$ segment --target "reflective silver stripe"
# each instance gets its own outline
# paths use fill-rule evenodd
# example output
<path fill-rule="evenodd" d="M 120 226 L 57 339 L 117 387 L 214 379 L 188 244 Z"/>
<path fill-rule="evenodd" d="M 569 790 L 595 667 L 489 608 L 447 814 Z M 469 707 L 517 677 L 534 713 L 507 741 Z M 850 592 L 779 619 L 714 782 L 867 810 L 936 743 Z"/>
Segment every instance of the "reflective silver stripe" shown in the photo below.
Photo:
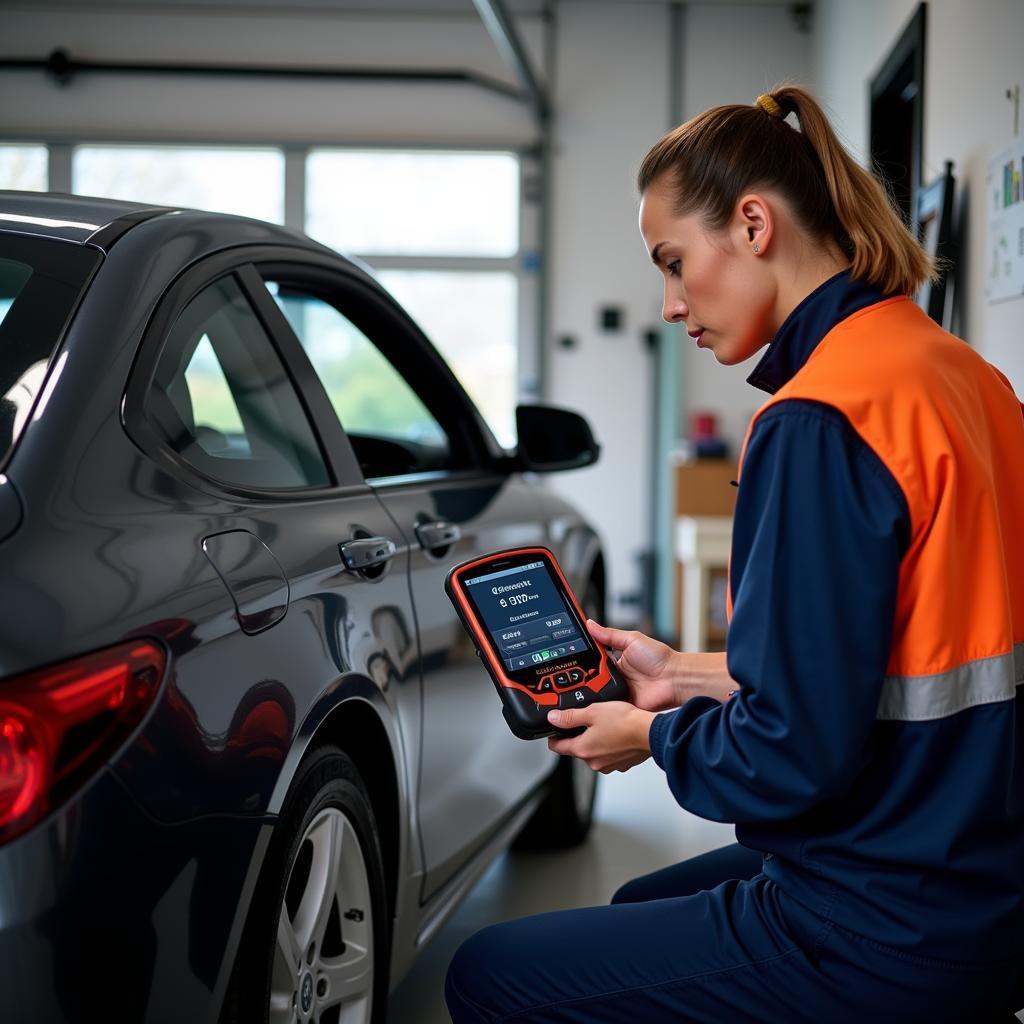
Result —
<path fill-rule="evenodd" d="M 1008 653 L 967 663 L 947 672 L 925 676 L 885 676 L 876 720 L 922 721 L 944 718 L 971 707 L 1014 699 L 1018 685 L 1024 684 L 1024 643 L 1019 643 Z"/>

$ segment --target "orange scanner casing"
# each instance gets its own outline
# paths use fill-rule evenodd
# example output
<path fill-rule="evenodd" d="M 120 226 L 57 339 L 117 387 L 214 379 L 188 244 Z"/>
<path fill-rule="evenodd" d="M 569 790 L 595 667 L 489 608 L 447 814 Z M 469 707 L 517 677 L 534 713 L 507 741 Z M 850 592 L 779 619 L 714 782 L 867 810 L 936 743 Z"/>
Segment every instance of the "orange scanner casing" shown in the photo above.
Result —
<path fill-rule="evenodd" d="M 548 712 L 555 708 L 584 707 L 597 701 L 628 700 L 628 689 L 604 648 L 594 640 L 586 629 L 586 617 L 551 551 L 541 545 L 503 550 L 456 565 L 446 574 L 445 591 L 455 608 L 496 688 L 503 705 L 503 715 L 512 732 L 522 739 L 534 739 L 552 735 L 578 735 L 583 729 L 566 730 L 555 727 L 547 719 Z M 549 567 L 551 580 L 559 594 L 575 615 L 584 638 L 592 649 L 519 670 L 514 679 L 495 649 L 488 629 L 466 594 L 464 580 L 491 567 L 514 560 L 527 562 L 538 557 Z"/>

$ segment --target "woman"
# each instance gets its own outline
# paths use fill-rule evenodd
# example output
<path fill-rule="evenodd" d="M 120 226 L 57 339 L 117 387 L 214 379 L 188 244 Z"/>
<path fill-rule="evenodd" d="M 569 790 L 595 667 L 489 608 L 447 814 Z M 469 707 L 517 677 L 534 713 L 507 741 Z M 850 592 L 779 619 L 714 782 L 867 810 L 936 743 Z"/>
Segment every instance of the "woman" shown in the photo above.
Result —
<path fill-rule="evenodd" d="M 514 1022 L 958 1021 L 1007 1018 L 1024 966 L 1024 704 L 1017 696 L 1024 670 L 1024 411 L 1004 377 L 966 345 L 937 326 L 908 298 L 935 270 L 876 181 L 845 152 L 811 94 L 784 86 L 748 105 L 714 107 L 669 133 L 646 155 L 639 173 L 641 234 L 665 284 L 664 318 L 679 323 L 723 364 L 739 363 L 771 341 L 748 381 L 772 396 L 752 419 L 741 455 L 728 589 L 730 621 L 726 655 L 681 655 L 647 636 L 591 624 L 593 635 L 618 653 L 633 699 L 550 715 L 562 727 L 587 726 L 579 737 L 549 739 L 550 749 L 582 758 L 597 771 L 625 770 L 653 754 L 679 804 L 704 818 L 736 823 L 737 844 L 633 881 L 617 892 L 611 905 L 539 915 L 492 926 L 463 943 L 450 966 L 445 995 L 454 1021 Z"/>

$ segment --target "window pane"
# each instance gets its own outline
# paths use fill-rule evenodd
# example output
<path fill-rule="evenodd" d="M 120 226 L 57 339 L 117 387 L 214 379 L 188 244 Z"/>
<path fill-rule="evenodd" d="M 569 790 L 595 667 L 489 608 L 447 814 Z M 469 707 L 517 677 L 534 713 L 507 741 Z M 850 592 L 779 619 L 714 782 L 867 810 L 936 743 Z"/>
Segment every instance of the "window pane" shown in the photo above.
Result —
<path fill-rule="evenodd" d="M 43 191 L 47 191 L 47 153 L 45 147 L 32 145 L 1 145 L 0 150 L 0 189 Z"/>
<path fill-rule="evenodd" d="M 88 247 L 0 232 L 0 463 L 5 458 L 17 440 L 39 396 L 47 368 L 68 317 L 100 255 Z"/>
<path fill-rule="evenodd" d="M 508 257 L 518 251 L 519 177 L 518 158 L 508 153 L 449 153 L 315 150 L 307 160 L 307 232 L 334 248 L 358 254 L 445 255 Z"/>
<path fill-rule="evenodd" d="M 276 352 L 234 278 L 229 275 L 207 287 L 187 305 L 171 328 L 146 399 L 148 413 L 169 444 L 182 458 L 209 477 L 257 488 L 289 488 L 328 484 L 329 477 L 309 421 Z"/>
<path fill-rule="evenodd" d="M 209 336 L 205 333 L 196 348 L 184 373 L 188 391 L 191 397 L 197 427 L 204 426 L 228 436 L 237 435 L 244 438 L 244 428 L 227 380 L 214 352 Z M 246 457 L 252 456 L 247 440 L 242 447 Z"/>
<path fill-rule="evenodd" d="M 372 342 L 356 325 L 326 301 L 270 280 L 268 286 L 307 353 L 350 440 L 365 477 L 375 477 L 446 468 L 451 460 L 448 436 L 405 379 Z"/>
<path fill-rule="evenodd" d="M 517 278 L 512 272 L 450 272 L 389 270 L 378 273 L 380 280 L 417 322 L 441 353 L 482 414 L 498 440 L 506 448 L 516 444 L 515 409 L 517 398 Z"/>
<path fill-rule="evenodd" d="M 73 191 L 78 194 L 231 213 L 279 223 L 283 221 L 284 185 L 284 156 L 278 149 L 217 149 L 201 147 L 82 146 L 73 153 Z"/>

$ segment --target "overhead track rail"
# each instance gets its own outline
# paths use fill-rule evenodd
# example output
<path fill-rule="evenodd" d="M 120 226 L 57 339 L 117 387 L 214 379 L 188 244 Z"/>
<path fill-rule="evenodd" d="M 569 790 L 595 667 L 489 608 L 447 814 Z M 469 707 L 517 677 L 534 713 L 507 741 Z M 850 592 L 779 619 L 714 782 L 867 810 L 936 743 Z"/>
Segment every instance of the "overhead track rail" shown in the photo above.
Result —
<path fill-rule="evenodd" d="M 537 79 L 524 46 L 501 0 L 474 0 L 474 4 L 497 49 L 516 75 L 524 89 L 528 100 L 533 108 L 538 121 L 542 125 L 551 116 L 546 92 Z"/>
<path fill-rule="evenodd" d="M 138 75 L 236 77 L 325 81 L 410 82 L 450 84 L 469 84 L 519 102 L 530 102 L 530 97 L 514 86 L 501 80 L 468 69 L 434 68 L 367 68 L 293 67 L 273 65 L 181 63 L 177 62 L 141 62 L 106 60 L 101 61 L 75 59 L 67 50 L 60 48 L 53 51 L 45 58 L 26 58 L 0 57 L 0 70 L 38 70 L 50 74 L 60 86 L 67 86 L 76 75 L 93 73 Z"/>
<path fill-rule="evenodd" d="M 549 217 L 551 194 L 553 114 L 546 90 L 536 77 L 527 52 L 502 0 L 472 0 L 496 47 L 519 81 L 533 112 L 538 131 L 538 193 L 537 200 L 540 231 L 538 247 L 541 260 L 550 252 L 550 232 Z M 548 333 L 550 276 L 541 262 L 538 280 L 538 299 L 537 306 L 535 395 L 542 400 L 547 396 L 547 349 L 546 340 Z M 554 21 L 551 4 L 549 0 L 545 5 L 549 44 Z"/>

